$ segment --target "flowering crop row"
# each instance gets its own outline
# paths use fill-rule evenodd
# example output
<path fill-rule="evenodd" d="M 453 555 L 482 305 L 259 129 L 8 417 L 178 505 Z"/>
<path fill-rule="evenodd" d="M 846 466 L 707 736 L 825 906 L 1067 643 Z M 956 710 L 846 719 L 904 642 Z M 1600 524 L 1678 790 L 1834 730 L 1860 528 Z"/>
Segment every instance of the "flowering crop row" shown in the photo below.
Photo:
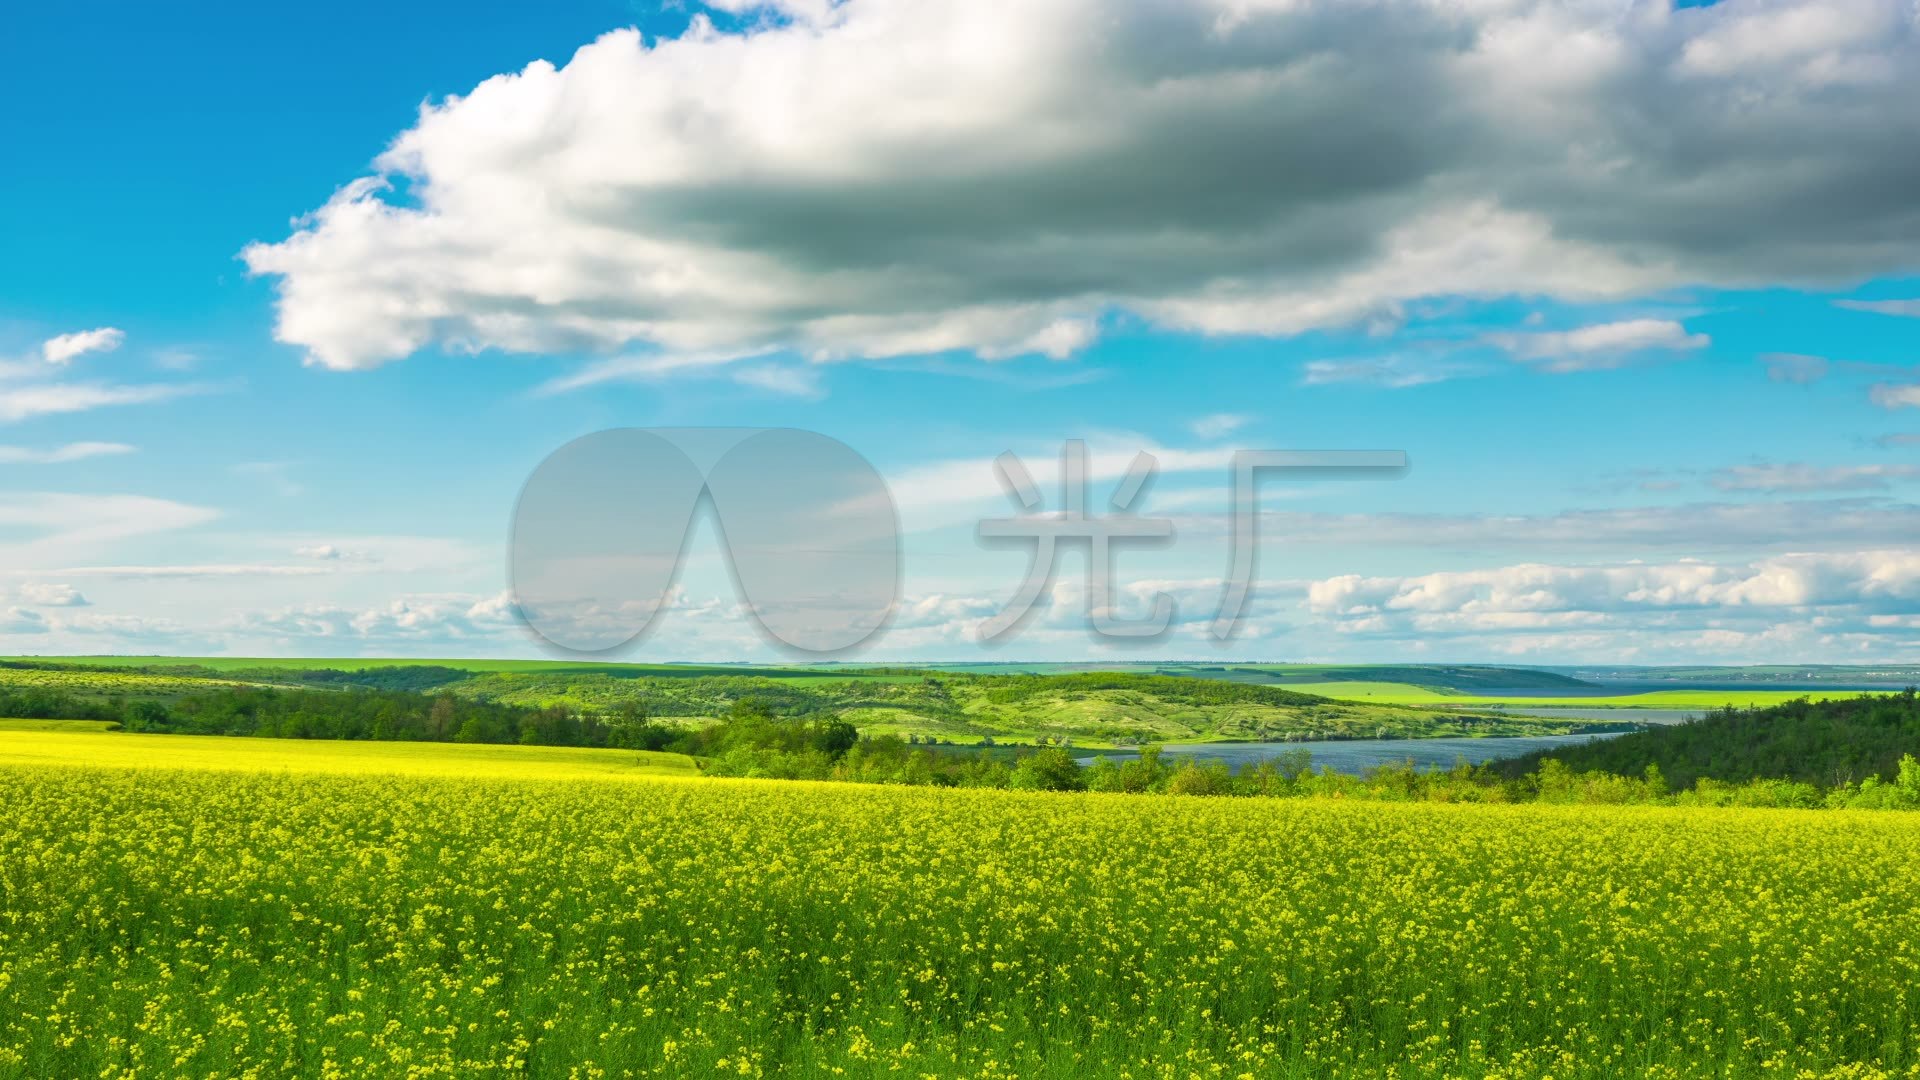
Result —
<path fill-rule="evenodd" d="M 1920 817 L 1898 814 L 1630 807 L 1480 806 L 1161 798 L 717 780 L 560 781 L 12 766 L 0 777 L 0 1077 L 546 1076 L 1260 1077 L 1913 1074 L 1920 1054 Z"/>

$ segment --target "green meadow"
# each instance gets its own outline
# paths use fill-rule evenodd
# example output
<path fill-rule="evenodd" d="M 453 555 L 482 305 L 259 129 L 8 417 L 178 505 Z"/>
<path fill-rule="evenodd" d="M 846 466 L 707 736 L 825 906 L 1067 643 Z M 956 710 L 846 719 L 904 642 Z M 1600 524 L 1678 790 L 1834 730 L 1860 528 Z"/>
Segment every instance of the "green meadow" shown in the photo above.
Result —
<path fill-rule="evenodd" d="M 1522 712 L 1529 707 L 1556 707 L 1642 709 L 1675 709 L 1764 708 L 1802 698 L 1829 700 L 1855 696 L 1859 691 L 1843 689 L 1777 690 L 1720 690 L 1680 689 L 1606 695 L 1519 695 L 1481 694 L 1440 687 L 1373 681 L 1303 682 L 1285 682 L 1287 690 L 1337 699 L 1388 704 L 1470 708 L 1500 707 Z"/>

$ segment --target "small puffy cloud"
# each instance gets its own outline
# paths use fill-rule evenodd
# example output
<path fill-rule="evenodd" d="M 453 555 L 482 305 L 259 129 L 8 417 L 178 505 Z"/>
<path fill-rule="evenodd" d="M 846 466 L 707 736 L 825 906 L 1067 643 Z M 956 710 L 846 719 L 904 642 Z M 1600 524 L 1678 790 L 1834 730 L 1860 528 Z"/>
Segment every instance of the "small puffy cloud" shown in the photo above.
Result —
<path fill-rule="evenodd" d="M 1920 317 L 1920 298 L 1870 301 L 1864 300 L 1840 300 L 1835 302 L 1837 306 L 1848 309 L 1888 315 L 1910 317 Z"/>
<path fill-rule="evenodd" d="M 1491 334 L 1486 340 L 1511 354 L 1516 360 L 1537 365 L 1542 370 L 1561 373 L 1621 367 L 1647 352 L 1686 352 L 1706 347 L 1711 342 L 1706 334 L 1690 333 L 1676 320 L 1634 319 L 1581 327 L 1574 330 Z"/>
<path fill-rule="evenodd" d="M 122 330 L 110 327 L 104 327 L 65 334 L 46 340 L 41 347 L 42 358 L 47 362 L 56 365 L 65 365 L 77 357 L 92 352 L 108 352 L 118 348 L 126 336 Z"/>
<path fill-rule="evenodd" d="M 369 551 L 357 548 L 346 547 L 333 542 L 318 542 L 295 546 L 291 552 L 298 558 L 328 563 L 351 563 L 360 564 L 381 562 L 380 558 Z"/>
<path fill-rule="evenodd" d="M 361 608 L 332 604 L 314 604 L 243 615 L 234 622 L 231 629 L 292 638 L 349 638 L 377 642 L 417 642 L 466 640 L 492 637 L 513 629 L 518 624 L 510 594 L 504 592 L 488 596 L 442 595 L 409 595 L 396 598 L 385 604 Z"/>
<path fill-rule="evenodd" d="M 1249 424 L 1254 418 L 1248 415 L 1232 413 L 1215 413 L 1195 420 L 1188 426 L 1195 436 L 1204 440 L 1211 440 L 1225 437 Z"/>
<path fill-rule="evenodd" d="M 466 609 L 465 618 L 475 625 L 508 625 L 513 623 L 517 617 L 518 609 L 510 590 L 503 590 L 495 594 L 477 600 Z"/>
<path fill-rule="evenodd" d="M 28 583 L 18 587 L 17 596 L 23 603 L 46 607 L 77 607 L 88 606 L 89 602 L 73 585 L 52 583 Z"/>
<path fill-rule="evenodd" d="M 126 444 L 106 442 L 78 442 L 45 449 L 14 446 L 0 446 L 0 464 L 59 464 L 97 457 L 133 453 L 136 448 Z"/>
<path fill-rule="evenodd" d="M 1811 384 L 1819 381 L 1827 375 L 1831 365 L 1827 359 L 1819 356 L 1785 353 L 1770 353 L 1760 357 L 1761 362 L 1765 365 L 1768 377 L 1771 381 L 1798 384 Z"/>
<path fill-rule="evenodd" d="M 1869 392 L 1869 397 L 1872 403 L 1886 409 L 1894 409 L 1910 407 L 1920 407 L 1920 384 L 1891 384 L 1883 383 L 1872 386 Z"/>

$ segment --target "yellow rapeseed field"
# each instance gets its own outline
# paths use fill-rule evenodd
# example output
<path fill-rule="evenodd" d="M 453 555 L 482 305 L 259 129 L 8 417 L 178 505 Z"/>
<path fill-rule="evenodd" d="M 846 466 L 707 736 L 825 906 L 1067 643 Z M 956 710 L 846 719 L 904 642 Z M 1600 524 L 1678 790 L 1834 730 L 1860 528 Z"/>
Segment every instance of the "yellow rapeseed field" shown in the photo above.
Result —
<path fill-rule="evenodd" d="M 674 753 L 583 748 L 412 742 L 339 741 L 147 734 L 108 732 L 106 724 L 87 721 L 44 721 L 0 719 L 0 765 L 79 765 L 100 767 L 257 772 L 294 772 L 546 780 L 653 778 L 696 774 L 692 759 Z"/>
<path fill-rule="evenodd" d="M 1920 816 L 1876 812 L 1402 804 L 1045 794 L 648 776 L 634 753 L 594 752 L 628 771 L 591 778 L 546 755 L 504 746 L 464 760 L 453 747 L 273 742 L 273 751 L 311 755 L 302 769 L 242 740 L 0 731 L 0 1077 L 767 1076 L 1070 1078 L 1916 1075 L 1920 1037 Z M 74 739 L 95 743 L 95 759 L 166 768 L 74 766 Z M 435 754 L 447 771 L 493 769 L 492 776 L 420 775 Z"/>

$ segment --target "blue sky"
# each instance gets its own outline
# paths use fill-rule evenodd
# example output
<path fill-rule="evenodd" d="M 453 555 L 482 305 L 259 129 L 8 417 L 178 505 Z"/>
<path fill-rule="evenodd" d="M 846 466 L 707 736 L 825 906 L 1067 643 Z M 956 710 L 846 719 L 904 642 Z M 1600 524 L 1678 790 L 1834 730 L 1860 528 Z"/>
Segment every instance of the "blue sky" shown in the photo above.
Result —
<path fill-rule="evenodd" d="M 184 15 L 139 4 L 20 12 L 0 53 L 10 165 L 0 172 L 0 545 L 0 648 L 8 652 L 541 655 L 507 594 L 506 529 L 520 483 L 545 454 L 577 435 L 616 426 L 796 426 L 832 435 L 867 456 L 891 483 L 905 530 L 901 614 L 861 657 L 898 658 L 1177 656 L 1564 663 L 1914 661 L 1920 621 L 1920 437 L 1920 213 L 1911 148 L 1920 39 L 1912 9 L 1895 3 L 1723 3 L 1703 9 L 1492 3 L 1478 8 L 1228 5 L 969 4 L 853 0 L 657 10 L 615 4 L 337 7 L 324 14 L 211 4 Z M 1103 462 L 1153 451 L 1164 469 L 1141 511 L 1176 519 L 1174 545 L 1121 557 L 1129 606 L 1165 591 L 1181 604 L 1166 638 L 1123 648 L 1087 631 L 1074 556 L 1038 619 L 991 651 L 974 639 L 1025 571 L 1020 555 L 979 545 L 973 522 L 1011 512 L 990 465 L 1005 450 L 1043 467 L 1068 437 L 1086 439 Z M 1239 638 L 1221 645 L 1204 634 L 1225 567 L 1226 453 L 1234 449 L 1403 448 L 1415 467 L 1396 483 L 1270 485 L 1256 608 Z M 740 610 L 705 525 L 671 606 L 625 659 L 771 659 L 780 656 Z"/>

